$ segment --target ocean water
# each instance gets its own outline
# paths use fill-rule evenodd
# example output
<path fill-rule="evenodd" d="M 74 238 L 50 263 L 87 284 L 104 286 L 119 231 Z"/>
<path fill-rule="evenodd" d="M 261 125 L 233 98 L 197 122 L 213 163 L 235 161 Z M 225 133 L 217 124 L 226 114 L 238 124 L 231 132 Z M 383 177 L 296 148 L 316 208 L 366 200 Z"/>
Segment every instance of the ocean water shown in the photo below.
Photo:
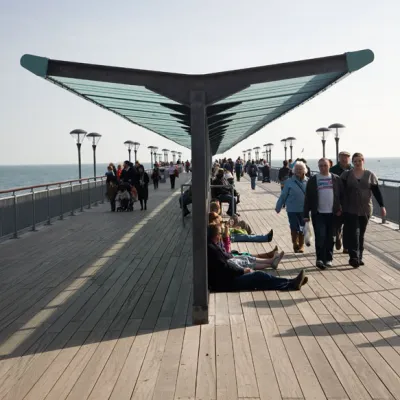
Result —
<path fill-rule="evenodd" d="M 31 186 L 55 182 L 71 180 L 79 178 L 78 165 L 24 165 L 12 166 L 0 165 L 0 190 L 6 190 L 12 188 Z M 93 164 L 82 164 L 82 178 L 93 177 Z M 97 164 L 97 169 L 96 171 L 98 176 L 104 175 L 107 169 L 108 164 Z M 143 164 L 146 169 L 150 169 L 150 163 L 145 163 Z"/>
<path fill-rule="evenodd" d="M 13 188 L 37 185 L 66 180 L 78 179 L 78 169 L 77 165 L 72 164 L 70 165 L 22 165 L 14 166 L 0 165 L 0 190 L 5 190 Z M 366 168 L 374 172 L 379 178 L 386 179 L 400 180 L 400 158 L 371 158 L 366 160 Z M 93 177 L 93 164 L 82 164 L 82 177 Z M 107 164 L 97 164 L 97 175 L 99 176 L 104 174 L 106 170 Z M 319 160 L 309 159 L 308 164 L 312 170 L 318 170 L 317 165 Z M 273 160 L 272 165 L 275 167 L 280 167 L 282 162 Z M 150 164 L 145 162 L 144 167 L 149 170 Z"/>

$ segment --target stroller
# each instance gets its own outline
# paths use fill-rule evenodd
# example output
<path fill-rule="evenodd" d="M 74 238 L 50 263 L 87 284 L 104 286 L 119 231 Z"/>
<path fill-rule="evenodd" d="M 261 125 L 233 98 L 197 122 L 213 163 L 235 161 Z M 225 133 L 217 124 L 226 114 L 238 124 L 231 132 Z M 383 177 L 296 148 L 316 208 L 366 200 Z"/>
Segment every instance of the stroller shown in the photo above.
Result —
<path fill-rule="evenodd" d="M 137 192 L 135 188 L 128 183 L 122 183 L 118 186 L 118 190 L 115 201 L 118 201 L 119 205 L 117 209 L 115 210 L 118 212 L 129 211 L 133 211 L 134 207 L 134 203 L 137 199 Z"/>

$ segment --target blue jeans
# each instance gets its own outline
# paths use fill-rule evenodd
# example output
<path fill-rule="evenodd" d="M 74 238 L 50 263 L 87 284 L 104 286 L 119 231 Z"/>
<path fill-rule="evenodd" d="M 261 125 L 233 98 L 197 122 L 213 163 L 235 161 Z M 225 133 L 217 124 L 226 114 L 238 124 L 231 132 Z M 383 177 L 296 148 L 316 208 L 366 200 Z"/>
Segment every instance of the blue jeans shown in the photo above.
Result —
<path fill-rule="evenodd" d="M 257 177 L 252 177 L 254 176 L 250 177 L 251 179 L 251 188 L 254 190 L 256 186 L 256 181 Z"/>
<path fill-rule="evenodd" d="M 253 271 L 255 272 L 244 274 L 234 279 L 232 287 L 234 291 L 242 291 L 265 290 L 287 290 L 292 288 L 292 280 L 284 278 L 276 277 L 267 273 L 263 271 Z"/>
<path fill-rule="evenodd" d="M 232 208 L 232 195 L 228 194 L 221 194 L 216 198 L 222 203 L 227 203 L 229 204 L 229 208 L 228 209 L 227 214 L 230 215 L 236 214 L 236 200 L 237 199 L 233 198 L 233 211 Z"/>
<path fill-rule="evenodd" d="M 333 257 L 334 236 L 335 232 L 335 224 L 334 215 L 331 213 L 318 213 L 311 216 L 314 230 L 315 237 L 316 259 L 325 262 L 332 261 Z"/>
<path fill-rule="evenodd" d="M 259 243 L 266 242 L 270 242 L 271 240 L 269 235 L 257 235 L 237 234 L 233 234 L 232 232 L 231 237 L 231 241 L 234 242 L 250 242 Z"/>
<path fill-rule="evenodd" d="M 291 231 L 299 232 L 303 232 L 304 227 L 305 223 L 303 217 L 303 213 L 299 212 L 287 212 L 290 227 Z"/>

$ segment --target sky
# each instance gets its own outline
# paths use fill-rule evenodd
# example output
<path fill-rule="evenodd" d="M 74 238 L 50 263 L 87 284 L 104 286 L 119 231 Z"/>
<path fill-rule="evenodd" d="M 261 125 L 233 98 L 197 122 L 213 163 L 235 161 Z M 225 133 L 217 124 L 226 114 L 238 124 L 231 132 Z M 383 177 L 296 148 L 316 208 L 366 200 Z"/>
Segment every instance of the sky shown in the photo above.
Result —
<path fill-rule="evenodd" d="M 45 164 L 74 164 L 77 159 L 76 147 L 68 132 L 77 128 L 102 134 L 97 150 L 97 162 L 120 161 L 128 157 L 123 141 L 130 140 L 141 142 L 137 157 L 144 163 L 150 160 L 149 145 L 183 152 L 183 159 L 190 159 L 190 151 L 154 133 L 134 125 L 39 78 L 22 68 L 19 63 L 20 57 L 26 53 L 63 60 L 183 73 L 208 73 L 339 54 L 369 48 L 376 54 L 374 62 L 335 85 L 321 95 L 267 126 L 226 153 L 230 157 L 242 156 L 242 150 L 273 142 L 272 159 L 283 159 L 282 138 L 293 136 L 297 138 L 294 148 L 295 158 L 304 147 L 304 158 L 319 158 L 323 150 L 316 129 L 337 122 L 345 125 L 340 148 L 352 152 L 360 151 L 367 157 L 395 157 L 399 155 L 400 142 L 397 105 L 400 82 L 398 71 L 400 60 L 397 40 L 400 36 L 400 3 L 396 0 L 337 0 L 333 2 L 310 0 L 288 0 L 284 2 L 261 0 L 234 1 L 230 0 L 113 0 L 70 0 L 66 2 L 58 0 L 0 0 L 0 164 L 14 165 Z M 82 144 L 82 162 L 92 162 L 92 150 L 89 141 Z M 333 158 L 335 153 L 334 138 L 327 139 L 327 156 Z"/>

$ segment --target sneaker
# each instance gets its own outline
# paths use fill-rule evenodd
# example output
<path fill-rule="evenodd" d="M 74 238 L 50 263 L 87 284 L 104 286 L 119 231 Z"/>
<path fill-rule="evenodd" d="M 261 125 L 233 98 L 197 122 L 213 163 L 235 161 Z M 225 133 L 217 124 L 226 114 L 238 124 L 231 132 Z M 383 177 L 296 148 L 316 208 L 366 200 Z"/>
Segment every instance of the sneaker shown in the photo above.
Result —
<path fill-rule="evenodd" d="M 358 268 L 360 265 L 360 263 L 358 259 L 353 258 L 349 260 L 349 265 L 353 267 L 354 268 Z"/>
<path fill-rule="evenodd" d="M 340 250 L 342 246 L 341 233 L 339 232 L 336 237 L 335 244 L 335 246 L 336 250 Z"/>
<path fill-rule="evenodd" d="M 332 261 L 327 261 L 325 264 L 326 267 L 332 267 L 333 265 Z"/>
<path fill-rule="evenodd" d="M 301 270 L 297 277 L 292 280 L 292 286 L 294 290 L 300 290 L 301 286 L 304 284 L 306 276 L 304 270 Z M 308 283 L 308 279 L 307 277 L 307 281 Z"/>
<path fill-rule="evenodd" d="M 316 267 L 322 270 L 325 270 L 326 268 L 326 266 L 325 266 L 323 261 L 321 260 L 317 260 L 316 265 Z"/>
<path fill-rule="evenodd" d="M 271 267 L 276 270 L 278 267 L 278 266 L 284 255 L 284 251 L 281 252 L 275 255 L 272 262 Z"/>

